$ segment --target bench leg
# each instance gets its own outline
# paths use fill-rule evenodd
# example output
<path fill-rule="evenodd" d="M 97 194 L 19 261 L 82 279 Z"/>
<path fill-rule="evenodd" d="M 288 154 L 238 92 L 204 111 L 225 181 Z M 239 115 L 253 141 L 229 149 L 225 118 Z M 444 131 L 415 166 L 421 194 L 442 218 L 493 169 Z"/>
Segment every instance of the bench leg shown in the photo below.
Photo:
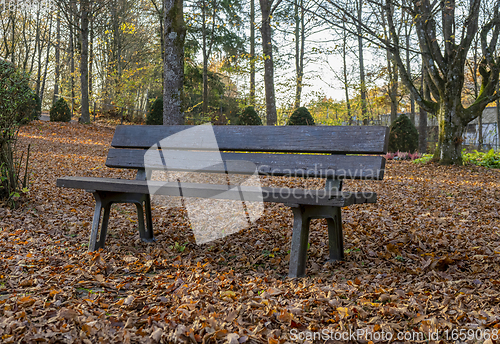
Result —
<path fill-rule="evenodd" d="M 100 248 L 104 248 L 106 236 L 107 236 L 107 232 L 109 220 L 111 205 L 113 204 L 110 202 L 103 206 L 104 210 L 100 233 L 100 238 L 96 245 L 96 249 Z"/>
<path fill-rule="evenodd" d="M 330 261 L 344 260 L 343 238 L 343 234 L 341 214 L 341 207 L 334 207 L 333 210 L 332 218 L 327 218 L 328 230 L 329 243 L 329 247 Z"/>
<path fill-rule="evenodd" d="M 145 200 L 144 205 L 145 205 L 146 225 L 146 236 L 150 239 L 155 240 L 154 237 L 153 226 L 151 208 L 151 202 L 150 195 L 148 194 L 146 195 L 145 196 Z"/>
<path fill-rule="evenodd" d="M 150 208 L 148 209 L 147 200 L 144 201 L 146 210 L 146 217 L 147 229 L 145 225 L 143 206 L 142 202 L 134 202 L 136 206 L 137 210 L 138 222 L 138 228 L 141 240 L 144 242 L 154 242 L 155 240 L 152 229 L 152 225 Z"/>
<path fill-rule="evenodd" d="M 89 251 L 91 252 L 96 250 L 97 237 L 99 229 L 100 220 L 102 207 L 102 202 L 100 197 L 98 193 L 94 193 L 95 203 L 96 201 L 92 225 L 91 232 L 89 240 Z"/>
<path fill-rule="evenodd" d="M 92 225 L 91 233 L 89 241 L 89 251 L 94 251 L 100 248 L 104 248 L 107 232 L 110 214 L 111 205 L 114 203 L 134 203 L 137 209 L 139 233 L 142 241 L 147 242 L 154 242 L 155 240 L 153 230 L 150 197 L 149 195 L 130 193 L 124 193 L 102 192 L 97 191 L 93 193 L 96 202 L 94 215 Z M 104 210 L 101 224 L 101 215 L 103 208 Z M 100 232 L 99 234 L 99 229 L 101 226 Z"/>
<path fill-rule="evenodd" d="M 89 240 L 89 251 L 91 252 L 96 250 L 100 248 L 104 248 L 104 244 L 107 233 L 107 229 L 108 225 L 110 212 L 111 202 L 106 200 L 104 195 L 101 195 L 98 191 L 93 193 L 96 202 L 92 225 L 91 234 Z M 101 225 L 101 213 L 104 208 L 103 220 Z M 99 233 L 99 227 L 101 227 L 100 234 Z M 99 242 L 98 239 L 98 235 L 99 237 Z"/>
<path fill-rule="evenodd" d="M 307 255 L 309 232 L 309 228 L 310 218 L 306 216 L 304 209 L 300 206 L 292 208 L 294 215 L 294 223 L 290 256 L 289 273 L 289 277 L 293 278 L 297 277 L 301 277 L 305 275 Z"/>
<path fill-rule="evenodd" d="M 305 275 L 309 233 L 309 225 L 311 219 L 320 219 L 324 218 L 327 220 L 329 241 L 329 261 L 344 260 L 343 237 L 341 211 L 340 207 L 306 205 L 298 206 L 291 206 L 294 216 L 294 223 L 291 248 L 290 256 L 289 277 L 301 277 Z"/>

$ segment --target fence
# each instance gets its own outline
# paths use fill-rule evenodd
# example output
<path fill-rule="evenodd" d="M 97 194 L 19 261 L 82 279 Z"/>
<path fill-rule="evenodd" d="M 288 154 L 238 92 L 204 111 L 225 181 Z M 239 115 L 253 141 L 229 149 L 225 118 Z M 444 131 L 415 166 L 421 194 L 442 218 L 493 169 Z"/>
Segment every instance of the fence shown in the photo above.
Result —
<path fill-rule="evenodd" d="M 492 149 L 499 150 L 500 146 L 497 123 L 492 121 L 487 123 L 483 122 L 482 125 L 482 144 L 479 143 L 479 126 L 476 120 L 468 124 L 463 137 L 463 146 L 473 149 L 477 149 L 481 146 L 482 151 Z M 436 118 L 429 116 L 427 120 L 427 143 L 436 143 L 438 138 L 438 123 Z M 385 114 L 380 116 L 378 120 L 370 121 L 375 125 L 379 125 L 390 126 L 390 114 Z M 419 114 L 416 112 L 414 125 L 418 128 L 419 124 Z M 492 116 L 487 116 L 490 121 Z M 404 113 L 409 117 L 410 114 Z M 486 108 L 489 110 L 492 108 Z"/>

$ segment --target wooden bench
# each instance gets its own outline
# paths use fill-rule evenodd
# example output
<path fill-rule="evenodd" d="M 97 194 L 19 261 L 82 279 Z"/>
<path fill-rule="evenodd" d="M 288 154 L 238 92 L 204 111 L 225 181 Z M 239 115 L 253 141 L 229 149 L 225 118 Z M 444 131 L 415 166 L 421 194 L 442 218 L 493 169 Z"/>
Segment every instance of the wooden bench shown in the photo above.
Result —
<path fill-rule="evenodd" d="M 372 192 L 342 192 L 342 179 L 360 179 L 383 180 L 386 159 L 380 155 L 387 152 L 389 133 L 388 127 L 359 126 L 213 126 L 213 131 L 224 164 L 210 164 L 209 160 L 199 172 L 251 174 L 325 179 L 325 188 L 320 190 L 309 190 L 263 187 L 260 194 L 256 189 L 247 188 L 246 196 L 258 201 L 282 203 L 292 208 L 294 217 L 289 269 L 289 277 L 305 276 L 310 219 L 326 218 L 328 226 L 330 260 L 342 260 L 344 256 L 341 207 L 363 203 L 376 203 L 376 194 Z M 84 189 L 93 193 L 96 202 L 89 243 L 89 252 L 104 247 L 107 232 L 111 203 L 135 203 L 138 213 L 138 227 L 141 240 L 148 242 L 154 241 L 150 194 L 151 183 L 156 183 L 156 194 L 187 197 L 241 199 L 241 189 L 226 185 L 197 183 L 185 184 L 180 189 L 177 183 L 148 182 L 144 157 L 149 148 L 172 135 L 181 133 L 193 126 L 117 126 L 107 158 L 106 166 L 116 168 L 137 169 L 136 180 L 83 177 L 65 177 L 57 180 L 57 187 Z M 194 139 L 183 143 L 181 147 L 160 147 L 164 151 L 169 149 L 191 152 L 203 160 L 204 143 Z M 170 163 L 169 170 L 190 170 L 184 165 L 172 168 Z M 249 169 L 245 162 L 252 162 L 255 169 Z"/>

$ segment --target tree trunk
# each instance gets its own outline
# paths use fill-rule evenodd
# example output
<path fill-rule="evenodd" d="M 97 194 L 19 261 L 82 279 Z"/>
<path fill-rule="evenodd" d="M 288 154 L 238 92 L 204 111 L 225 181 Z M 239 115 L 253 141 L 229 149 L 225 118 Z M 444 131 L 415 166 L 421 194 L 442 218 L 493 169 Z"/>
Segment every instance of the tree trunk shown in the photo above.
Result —
<path fill-rule="evenodd" d="M 54 85 L 53 106 L 57 100 L 59 96 L 59 90 L 60 68 L 60 43 L 61 39 L 60 30 L 60 24 L 61 22 L 60 17 L 60 13 L 58 10 L 57 16 L 56 37 L 57 44 L 55 50 L 55 68 Z"/>
<path fill-rule="evenodd" d="M 51 32 L 52 34 L 52 17 L 51 15 L 49 26 L 49 31 L 48 29 L 49 35 L 47 45 L 46 57 L 42 82 L 40 93 L 40 101 L 43 105 L 43 100 L 46 81 L 47 75 L 48 66 L 50 57 L 50 50 L 52 43 L 52 37 Z"/>
<path fill-rule="evenodd" d="M 419 127 L 419 152 L 423 154 L 427 153 L 427 126 L 428 126 L 427 122 L 428 116 L 426 111 L 420 106 Z M 422 89 L 422 93 L 426 99 L 430 99 L 430 91 L 425 79 L 424 76 L 426 72 L 424 67 L 422 64 L 422 74 L 421 79 Z"/>
<path fill-rule="evenodd" d="M 351 125 L 353 124 L 352 121 L 351 107 L 349 93 L 349 82 L 347 68 L 347 54 L 348 56 L 347 49 L 348 51 L 347 43 L 348 45 L 347 38 L 347 33 L 345 29 L 345 22 L 343 22 L 342 41 L 342 50 L 343 72 L 343 78 L 342 82 L 344 87 L 345 95 L 346 107 L 348 119 L 348 124 Z"/>
<path fill-rule="evenodd" d="M 295 109 L 300 107 L 303 82 L 303 72 L 304 50 L 305 31 L 304 22 L 304 15 L 303 0 L 295 0 L 295 20 L 296 24 L 295 29 L 295 50 L 296 78 L 296 84 L 295 105 Z"/>
<path fill-rule="evenodd" d="M 89 23 L 90 27 L 89 32 L 89 60 L 88 67 L 89 65 L 88 76 L 88 82 L 89 102 L 91 98 L 92 100 L 93 88 L 93 64 L 94 56 L 93 52 L 94 32 L 94 21 L 93 16 L 94 15 L 90 14 Z M 92 6 L 92 3 L 89 5 Z"/>
<path fill-rule="evenodd" d="M 500 149 L 500 102 L 498 98 L 496 101 L 496 109 L 497 127 L 497 149 Z M 499 93 L 500 89 L 500 86 L 497 82 L 496 92 Z"/>
<path fill-rule="evenodd" d="M 89 25 L 89 0 L 80 0 L 81 12 L 81 27 L 80 31 L 81 45 L 80 70 L 81 92 L 81 113 L 80 122 L 85 123 L 90 123 L 89 103 L 89 99 L 88 70 L 88 47 Z"/>
<path fill-rule="evenodd" d="M 255 107 L 255 0 L 250 0 L 250 105 Z"/>
<path fill-rule="evenodd" d="M 446 99 L 440 102 L 440 109 L 437 115 L 439 126 L 439 133 L 437 149 L 434 154 L 434 160 L 439 160 L 440 164 L 447 165 L 455 164 L 460 165 L 462 164 L 462 154 L 461 150 L 462 146 L 462 137 L 466 127 L 460 121 L 459 109 L 453 104 L 455 99 Z"/>
<path fill-rule="evenodd" d="M 406 65 L 407 71 L 411 76 L 411 70 L 410 51 L 410 42 L 411 26 L 411 22 L 409 19 L 405 24 L 406 46 Z M 413 93 L 410 92 L 410 119 L 415 126 L 415 99 Z M 410 27 L 408 30 L 408 25 L 410 25 Z"/>
<path fill-rule="evenodd" d="M 277 116 L 275 99 L 274 78 L 274 70 L 272 48 L 272 39 L 271 18 L 271 10 L 272 0 L 260 0 L 262 18 L 261 33 L 262 37 L 263 53 L 265 61 L 264 62 L 264 80 L 266 99 L 266 111 L 267 125 L 276 125 L 277 121 Z"/>
<path fill-rule="evenodd" d="M 362 21 L 362 8 L 363 0 L 359 0 L 357 3 L 358 7 L 357 10 L 358 22 L 357 26 L 358 44 L 358 56 L 360 79 L 360 89 L 361 111 L 361 119 L 364 125 L 368 124 L 367 112 L 366 95 L 366 85 L 364 64 L 363 49 L 363 42 L 361 25 Z"/>
<path fill-rule="evenodd" d="M 74 86 L 75 64 L 74 53 L 74 46 L 73 29 L 71 23 L 69 25 L 69 35 L 70 65 L 70 77 L 71 99 L 71 116 L 73 116 L 74 106 L 74 99 L 75 95 Z M 70 13 L 70 15 L 71 20 L 73 16 Z M 72 20 L 69 21 L 72 22 Z"/>
<path fill-rule="evenodd" d="M 182 108 L 183 92 L 184 66 L 184 44 L 186 33 L 186 29 L 183 16 L 183 0 L 164 0 L 163 10 L 164 18 L 164 43 L 165 47 L 164 56 L 164 78 L 163 101 L 163 124 L 167 125 L 184 124 L 184 116 Z"/>

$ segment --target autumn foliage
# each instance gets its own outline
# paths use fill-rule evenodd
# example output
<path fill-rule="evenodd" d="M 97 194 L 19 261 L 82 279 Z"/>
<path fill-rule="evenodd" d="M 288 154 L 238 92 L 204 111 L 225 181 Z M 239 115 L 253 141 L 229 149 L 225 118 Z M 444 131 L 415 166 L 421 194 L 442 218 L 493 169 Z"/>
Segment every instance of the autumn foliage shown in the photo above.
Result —
<path fill-rule="evenodd" d="M 82 190 L 55 188 L 56 178 L 67 175 L 134 179 L 133 171 L 105 168 L 105 162 L 114 128 L 63 123 L 34 122 L 21 130 L 21 145 L 32 144 L 34 169 L 29 201 L 16 211 L 0 206 L 0 337 L 2 343 L 34 342 L 115 343 L 277 343 L 294 342 L 290 331 L 353 330 L 399 333 L 425 333 L 449 330 L 449 339 L 440 343 L 453 343 L 450 330 L 476 328 L 490 332 L 499 330 L 500 240 L 498 225 L 500 194 L 497 185 L 498 171 L 475 166 L 448 167 L 389 160 L 384 181 L 348 180 L 343 189 L 376 191 L 378 198 L 377 204 L 364 204 L 343 209 L 345 261 L 328 263 L 328 225 L 322 220 L 311 220 L 306 279 L 291 279 L 287 277 L 293 222 L 291 209 L 281 204 L 267 204 L 263 217 L 250 227 L 236 234 L 200 246 L 196 246 L 185 208 L 178 206 L 152 208 L 157 242 L 145 244 L 139 240 L 135 207 L 121 204 L 113 205 L 105 250 L 88 254 L 87 246 L 94 206 L 93 197 Z M 323 180 L 264 177 L 262 184 L 296 188 L 322 188 Z"/>

